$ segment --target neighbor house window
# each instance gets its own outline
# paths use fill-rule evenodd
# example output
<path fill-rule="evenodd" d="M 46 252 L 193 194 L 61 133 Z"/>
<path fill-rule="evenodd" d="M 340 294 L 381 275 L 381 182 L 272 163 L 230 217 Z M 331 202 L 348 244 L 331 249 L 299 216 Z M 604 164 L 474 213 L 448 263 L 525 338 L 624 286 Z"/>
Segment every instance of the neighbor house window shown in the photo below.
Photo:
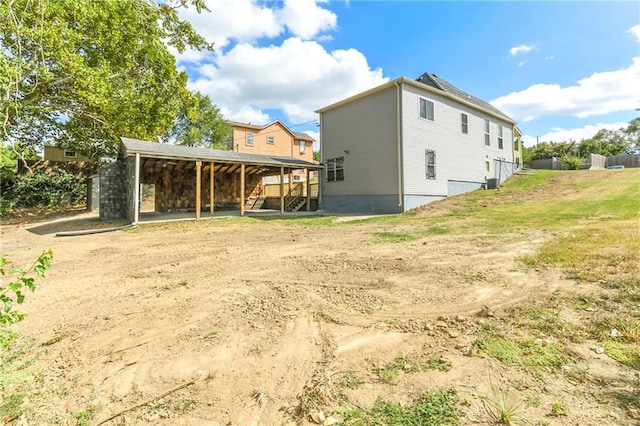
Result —
<path fill-rule="evenodd" d="M 247 146 L 252 146 L 254 145 L 253 141 L 254 137 L 254 134 L 250 132 L 246 132 L 246 141 L 245 141 Z"/>
<path fill-rule="evenodd" d="M 77 153 L 74 151 L 70 151 L 66 150 L 65 149 L 64 154 L 65 159 L 66 157 L 73 158 L 77 157 Z"/>
<path fill-rule="evenodd" d="M 327 181 L 331 182 L 340 181 L 344 181 L 344 157 L 337 157 L 339 158 L 334 158 L 326 160 Z"/>
<path fill-rule="evenodd" d="M 490 124 L 489 120 L 485 119 L 485 140 L 485 144 L 486 146 L 490 146 Z"/>
<path fill-rule="evenodd" d="M 427 119 L 431 121 L 434 121 L 434 103 L 431 101 L 421 98 L 420 99 L 420 117 L 423 118 Z"/>
<path fill-rule="evenodd" d="M 514 149 L 515 151 L 519 151 L 519 143 L 518 139 L 515 139 L 514 142 Z"/>
<path fill-rule="evenodd" d="M 498 147 L 499 149 L 503 149 L 503 126 L 500 124 L 498 124 Z"/>
<path fill-rule="evenodd" d="M 488 161 L 485 162 L 486 166 L 486 171 L 489 172 L 490 172 L 490 162 Z"/>
<path fill-rule="evenodd" d="M 464 113 L 461 113 L 461 127 L 462 133 L 467 134 L 468 134 L 468 115 Z"/>
<path fill-rule="evenodd" d="M 304 141 L 300 141 L 300 154 L 304 154 L 306 150 L 306 142 Z"/>
<path fill-rule="evenodd" d="M 275 140 L 274 136 L 267 136 L 266 141 L 267 144 L 269 144 L 273 145 L 275 141 Z"/>
<path fill-rule="evenodd" d="M 430 150 L 426 150 L 425 152 L 426 174 L 426 178 L 429 179 L 436 179 L 436 168 L 435 164 L 436 156 L 435 151 Z"/>

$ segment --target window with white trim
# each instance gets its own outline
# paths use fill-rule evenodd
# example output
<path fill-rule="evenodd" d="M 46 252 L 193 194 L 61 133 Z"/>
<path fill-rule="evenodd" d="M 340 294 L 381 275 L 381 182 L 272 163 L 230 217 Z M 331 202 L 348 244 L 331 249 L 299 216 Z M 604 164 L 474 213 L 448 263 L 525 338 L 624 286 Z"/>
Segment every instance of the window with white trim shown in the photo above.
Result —
<path fill-rule="evenodd" d="M 490 172 L 490 161 L 487 161 L 485 162 L 486 166 L 486 171 L 489 172 Z"/>
<path fill-rule="evenodd" d="M 426 175 L 426 179 L 436 179 L 436 155 L 435 151 L 429 150 L 425 150 L 425 155 Z"/>
<path fill-rule="evenodd" d="M 326 169 L 327 181 L 329 182 L 344 181 L 344 157 L 338 157 L 336 158 L 328 159 L 326 162 Z"/>
<path fill-rule="evenodd" d="M 490 121 L 486 119 L 485 120 L 485 143 L 486 146 L 490 146 Z"/>
<path fill-rule="evenodd" d="M 275 139 L 274 136 L 267 136 L 266 139 L 266 143 L 269 144 L 273 145 L 275 143 Z"/>
<path fill-rule="evenodd" d="M 304 154 L 306 150 L 306 142 L 304 141 L 300 141 L 300 154 Z"/>
<path fill-rule="evenodd" d="M 461 113 L 461 130 L 463 134 L 468 134 L 468 115 L 464 113 Z"/>
<path fill-rule="evenodd" d="M 253 146 L 254 144 L 254 140 L 253 142 L 254 137 L 254 133 L 250 132 L 246 132 L 246 135 L 245 142 L 247 146 Z"/>
<path fill-rule="evenodd" d="M 498 124 L 498 147 L 499 149 L 503 149 L 503 126 L 500 124 Z"/>
<path fill-rule="evenodd" d="M 433 102 L 423 98 L 420 98 L 419 103 L 420 101 L 420 117 L 432 121 L 434 121 L 434 104 Z"/>
<path fill-rule="evenodd" d="M 516 139 L 514 141 L 514 149 L 515 151 L 519 151 L 519 141 L 520 140 Z"/>

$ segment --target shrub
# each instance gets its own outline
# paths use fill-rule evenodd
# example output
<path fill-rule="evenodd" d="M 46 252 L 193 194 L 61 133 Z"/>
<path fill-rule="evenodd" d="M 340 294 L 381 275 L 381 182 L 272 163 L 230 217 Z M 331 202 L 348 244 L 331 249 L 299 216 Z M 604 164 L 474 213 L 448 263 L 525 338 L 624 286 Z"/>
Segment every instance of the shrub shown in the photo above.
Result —
<path fill-rule="evenodd" d="M 80 178 L 62 169 L 58 169 L 55 174 L 48 175 L 43 171 L 37 171 L 32 175 L 24 174 L 16 176 L 13 186 L 9 192 L 5 194 L 5 198 L 14 202 L 14 207 L 49 207 L 78 204 L 84 202 L 86 195 L 86 182 L 84 178 Z"/>

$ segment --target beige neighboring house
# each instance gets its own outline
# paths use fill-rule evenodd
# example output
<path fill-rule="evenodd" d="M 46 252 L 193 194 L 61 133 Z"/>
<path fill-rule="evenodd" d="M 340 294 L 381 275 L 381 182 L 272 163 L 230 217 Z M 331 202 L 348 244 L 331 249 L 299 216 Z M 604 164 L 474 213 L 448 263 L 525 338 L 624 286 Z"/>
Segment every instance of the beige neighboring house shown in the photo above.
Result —
<path fill-rule="evenodd" d="M 262 126 L 231 121 L 227 122 L 233 127 L 232 138 L 232 150 L 236 152 L 265 155 L 293 157 L 310 163 L 314 163 L 313 156 L 313 143 L 314 139 L 304 132 L 296 132 L 291 130 L 280 121 L 277 120 Z M 304 170 L 295 170 L 292 173 L 292 181 L 302 181 L 307 179 Z M 311 180 L 313 180 L 317 172 L 312 172 Z"/>
<path fill-rule="evenodd" d="M 62 147 L 58 146 L 44 146 L 44 160 L 60 162 L 90 162 L 90 159 L 80 154 L 75 151 Z"/>

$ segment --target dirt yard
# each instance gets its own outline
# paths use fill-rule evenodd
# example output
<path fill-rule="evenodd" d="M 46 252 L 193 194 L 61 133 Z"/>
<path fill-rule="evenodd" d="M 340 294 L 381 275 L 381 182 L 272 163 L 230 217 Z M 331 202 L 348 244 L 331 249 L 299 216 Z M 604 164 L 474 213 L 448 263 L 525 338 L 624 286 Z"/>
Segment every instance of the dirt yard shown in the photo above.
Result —
<path fill-rule="evenodd" d="M 55 232 L 98 224 L 91 215 L 83 214 L 59 221 L 2 225 L 3 251 L 19 266 L 32 262 L 43 249 L 54 248 L 54 264 L 21 308 L 29 316 L 16 327 L 27 362 L 22 371 L 29 380 L 19 385 L 25 393 L 24 413 L 11 425 L 98 424 L 112 415 L 127 410 L 104 424 L 195 425 L 296 425 L 318 420 L 319 413 L 301 415 L 301 403 L 333 402 L 321 388 L 338 387 L 345 377 L 357 378 L 358 385 L 341 388 L 351 407 L 370 407 L 379 396 L 405 404 L 422 391 L 455 388 L 463 406 L 462 424 L 491 424 L 480 398 L 491 395 L 490 381 L 509 388 L 509 396 L 522 402 L 521 413 L 534 424 L 575 425 L 639 424 L 614 404 L 600 397 L 601 386 L 593 382 L 573 383 L 561 373 L 551 372 L 542 378 L 477 353 L 472 344 L 487 318 L 498 321 L 509 306 L 549 297 L 555 292 L 574 291 L 577 285 L 553 271 L 526 270 L 515 263 L 516 256 L 534 252 L 547 236 L 514 234 L 497 242 L 481 233 L 470 235 L 430 235 L 408 242 L 380 242 L 375 233 L 403 231 L 394 226 L 338 220 L 331 226 L 284 221 L 221 219 L 161 225 L 146 225 L 138 229 L 72 237 L 55 237 Z M 622 389 L 635 372 L 592 350 L 587 341 L 574 347 L 591 373 L 604 379 L 608 390 Z M 450 371 L 429 370 L 403 374 L 394 384 L 385 383 L 377 372 L 392 360 L 401 357 L 436 358 L 451 365 Z M 567 416 L 548 417 L 556 400 L 568 409 Z M 327 424 L 339 419 L 324 412 Z"/>

